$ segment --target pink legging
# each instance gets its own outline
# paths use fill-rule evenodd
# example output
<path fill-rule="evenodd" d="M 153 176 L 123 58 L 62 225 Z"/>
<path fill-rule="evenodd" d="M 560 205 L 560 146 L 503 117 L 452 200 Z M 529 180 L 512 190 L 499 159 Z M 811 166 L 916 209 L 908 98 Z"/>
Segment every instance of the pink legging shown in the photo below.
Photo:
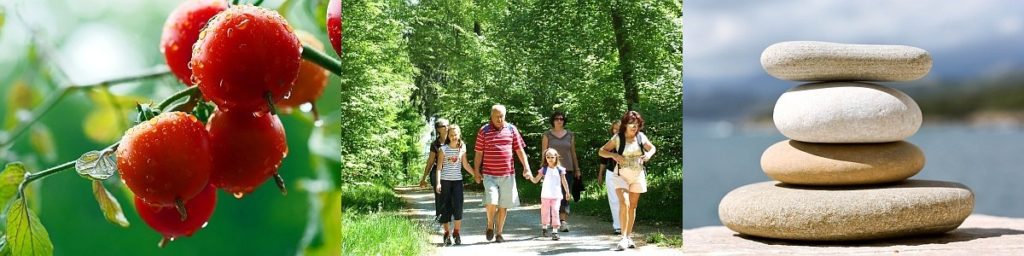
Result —
<path fill-rule="evenodd" d="M 555 228 L 558 228 L 560 225 L 559 217 L 560 199 L 553 199 L 541 198 L 541 223 L 544 227 L 550 224 Z"/>

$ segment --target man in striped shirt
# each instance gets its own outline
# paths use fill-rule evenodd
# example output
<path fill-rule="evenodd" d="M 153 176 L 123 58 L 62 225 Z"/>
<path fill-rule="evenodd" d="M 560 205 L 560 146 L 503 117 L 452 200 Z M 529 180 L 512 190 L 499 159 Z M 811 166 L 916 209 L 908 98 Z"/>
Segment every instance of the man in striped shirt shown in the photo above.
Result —
<path fill-rule="evenodd" d="M 523 176 L 529 179 L 532 175 L 524 149 L 525 144 L 519 132 L 514 125 L 505 122 L 506 108 L 501 105 L 494 105 L 491 110 L 490 117 L 490 123 L 485 125 L 478 130 L 475 146 L 474 169 L 481 171 L 485 192 L 484 204 L 486 204 L 487 218 L 486 238 L 488 241 L 503 242 L 502 232 L 508 208 L 515 206 L 518 195 L 515 185 L 513 158 L 513 152 L 518 156 L 523 166 Z M 477 176 L 475 181 L 480 182 L 481 177 Z"/>

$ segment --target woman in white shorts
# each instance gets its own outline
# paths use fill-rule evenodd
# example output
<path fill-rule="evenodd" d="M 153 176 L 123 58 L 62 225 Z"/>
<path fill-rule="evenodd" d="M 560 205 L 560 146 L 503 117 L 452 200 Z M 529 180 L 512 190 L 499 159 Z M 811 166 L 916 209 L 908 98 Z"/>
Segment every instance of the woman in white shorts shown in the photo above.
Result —
<path fill-rule="evenodd" d="M 657 150 L 641 131 L 643 127 L 643 120 L 640 114 L 634 111 L 628 111 L 620 121 L 620 128 L 618 134 L 614 135 L 598 152 L 601 157 L 614 159 L 617 164 L 615 171 L 616 178 L 607 177 L 613 181 L 620 204 L 619 211 L 622 237 L 617 246 L 617 250 L 623 250 L 627 248 L 635 248 L 635 244 L 630 237 L 635 223 L 636 210 L 640 194 L 647 192 L 646 176 L 643 164 L 651 158 Z M 613 150 L 622 153 L 612 153 Z"/>

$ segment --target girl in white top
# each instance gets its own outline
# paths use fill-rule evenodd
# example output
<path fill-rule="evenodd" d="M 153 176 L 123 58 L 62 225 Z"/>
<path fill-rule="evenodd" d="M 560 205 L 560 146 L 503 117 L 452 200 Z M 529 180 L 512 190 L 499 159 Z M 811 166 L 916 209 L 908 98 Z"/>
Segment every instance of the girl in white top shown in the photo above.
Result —
<path fill-rule="evenodd" d="M 539 175 L 533 176 L 531 180 L 534 184 L 542 180 L 541 203 L 541 212 L 542 236 L 546 237 L 548 228 L 551 228 L 552 236 L 552 240 L 559 240 L 558 229 L 560 224 L 559 219 L 559 212 L 560 202 L 563 198 L 563 190 L 565 199 L 572 200 L 572 196 L 569 189 L 565 176 L 566 172 L 565 168 L 561 166 L 559 155 L 557 150 L 550 148 L 545 151 L 545 166 L 538 170 Z"/>
<path fill-rule="evenodd" d="M 627 248 L 636 248 L 635 244 L 630 237 L 632 233 L 635 222 L 636 211 L 640 194 L 647 192 L 646 179 L 643 164 L 651 158 L 657 150 L 641 131 L 643 127 L 643 120 L 640 114 L 634 111 L 629 111 L 621 118 L 619 133 L 614 136 L 600 149 L 599 156 L 613 159 L 617 162 L 616 173 L 618 178 L 615 183 L 616 193 L 620 203 L 619 211 L 622 237 L 617 246 L 617 250 L 623 250 Z M 622 153 L 612 153 L 612 149 Z"/>
<path fill-rule="evenodd" d="M 451 245 L 453 238 L 456 245 L 461 244 L 460 232 L 464 201 L 462 168 L 475 177 L 478 175 L 469 163 L 465 153 L 466 148 L 461 139 L 461 130 L 458 125 L 452 124 L 448 129 L 448 134 L 446 138 L 446 143 L 442 145 L 438 151 L 438 155 L 439 159 L 436 161 L 440 170 L 437 174 L 436 192 L 439 194 L 438 207 L 440 215 L 440 221 L 444 228 L 444 245 Z M 449 223 L 454 219 L 454 230 L 449 237 Z"/>

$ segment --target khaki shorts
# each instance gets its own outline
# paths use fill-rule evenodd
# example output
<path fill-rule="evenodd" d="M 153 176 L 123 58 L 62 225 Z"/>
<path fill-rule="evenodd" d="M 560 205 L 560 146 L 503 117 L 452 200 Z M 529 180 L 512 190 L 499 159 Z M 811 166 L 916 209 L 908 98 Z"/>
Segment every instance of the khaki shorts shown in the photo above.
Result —
<path fill-rule="evenodd" d="M 634 193 L 645 193 L 647 190 L 646 177 L 645 172 L 641 170 L 627 169 L 619 169 L 619 176 L 611 180 L 613 181 L 615 188 L 620 188 L 625 189 L 629 192 Z"/>
<path fill-rule="evenodd" d="M 483 174 L 484 198 L 483 204 L 488 205 L 496 205 L 500 208 L 511 208 L 516 206 L 518 201 L 518 194 L 515 183 L 515 175 L 503 176 L 494 176 Z"/>

